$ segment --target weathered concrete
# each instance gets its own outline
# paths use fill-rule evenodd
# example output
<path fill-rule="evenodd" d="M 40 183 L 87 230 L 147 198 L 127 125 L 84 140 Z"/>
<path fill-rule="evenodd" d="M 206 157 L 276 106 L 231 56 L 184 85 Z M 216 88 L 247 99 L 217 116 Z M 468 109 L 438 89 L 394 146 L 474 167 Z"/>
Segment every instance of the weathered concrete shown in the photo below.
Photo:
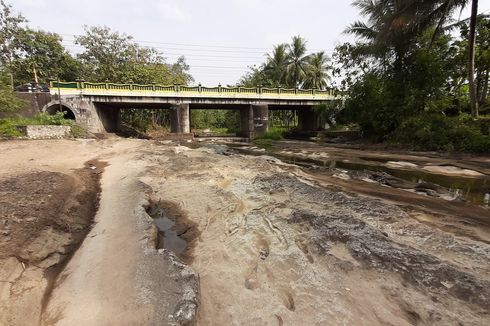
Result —
<path fill-rule="evenodd" d="M 60 139 L 65 138 L 69 136 L 71 131 L 71 126 L 51 125 L 28 125 L 26 126 L 17 126 L 17 129 L 23 133 L 27 138 L 34 139 Z"/>
<path fill-rule="evenodd" d="M 254 128 L 254 133 L 255 135 L 262 134 L 266 133 L 268 130 L 268 106 L 266 105 L 253 105 L 252 108 L 253 112 Z"/>
<path fill-rule="evenodd" d="M 190 133 L 190 113 L 188 104 L 180 104 L 178 105 L 173 105 L 170 112 L 171 112 L 170 116 L 171 120 L 171 133 L 183 133 L 185 134 Z"/>
<path fill-rule="evenodd" d="M 115 126 L 119 127 L 120 121 L 118 113 L 119 111 L 117 108 L 117 114 L 108 106 L 99 106 L 88 98 L 76 97 L 63 97 L 62 95 L 61 104 L 63 110 L 68 110 L 73 114 L 75 121 L 86 128 L 93 133 L 100 133 L 117 130 L 113 127 Z M 42 112 L 46 112 L 53 114 L 59 110 L 60 102 L 57 96 L 53 96 L 51 101 L 45 105 L 41 110 Z M 117 119 L 113 122 L 109 122 L 110 118 Z M 110 113 L 102 111 L 108 109 Z M 105 121 L 106 127 L 104 124 Z"/>
<path fill-rule="evenodd" d="M 254 134 L 254 120 L 253 109 L 251 105 L 249 105 L 240 108 L 240 136 L 248 138 L 253 138 Z"/>
<path fill-rule="evenodd" d="M 102 104 L 100 103 L 95 104 L 95 109 L 99 118 L 102 127 L 99 132 L 118 132 L 121 128 L 121 124 L 120 109 Z"/>
<path fill-rule="evenodd" d="M 193 97 L 185 98 L 141 96 L 105 96 L 84 94 L 86 95 L 61 95 L 61 104 L 64 111 L 72 112 L 76 121 L 93 133 L 114 132 L 118 130 L 121 124 L 120 115 L 121 108 L 171 109 L 171 133 L 190 134 L 190 109 L 227 109 L 240 110 L 240 136 L 251 138 L 255 135 L 267 132 L 268 128 L 268 109 L 298 110 L 300 130 L 317 130 L 319 126 L 319 121 L 310 107 L 315 104 L 319 104 L 319 100 L 305 99 L 297 99 L 279 98 L 275 99 L 231 98 L 222 97 L 218 98 Z M 42 111 L 53 113 L 59 110 L 60 102 L 57 95 L 53 95 L 51 101 L 43 107 Z"/>

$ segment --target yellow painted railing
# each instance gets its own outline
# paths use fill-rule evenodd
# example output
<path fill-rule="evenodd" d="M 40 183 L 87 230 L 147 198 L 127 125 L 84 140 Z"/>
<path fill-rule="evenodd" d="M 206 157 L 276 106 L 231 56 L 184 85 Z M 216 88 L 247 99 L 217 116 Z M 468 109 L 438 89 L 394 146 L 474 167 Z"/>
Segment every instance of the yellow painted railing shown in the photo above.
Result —
<path fill-rule="evenodd" d="M 279 88 L 257 87 L 252 88 L 236 86 L 237 87 L 225 87 L 221 86 L 215 87 L 194 86 L 172 85 L 163 85 L 151 84 L 147 85 L 135 84 L 97 83 L 87 82 L 81 80 L 73 82 L 63 82 L 51 81 L 50 85 L 52 91 L 59 88 L 66 91 L 70 90 L 74 91 L 78 90 L 101 91 L 145 92 L 160 93 L 187 93 L 207 95 L 221 95 L 221 96 L 242 94 L 246 96 L 254 95 L 273 96 L 301 97 L 322 98 L 331 98 L 335 95 L 332 90 L 300 89 L 289 89 Z"/>

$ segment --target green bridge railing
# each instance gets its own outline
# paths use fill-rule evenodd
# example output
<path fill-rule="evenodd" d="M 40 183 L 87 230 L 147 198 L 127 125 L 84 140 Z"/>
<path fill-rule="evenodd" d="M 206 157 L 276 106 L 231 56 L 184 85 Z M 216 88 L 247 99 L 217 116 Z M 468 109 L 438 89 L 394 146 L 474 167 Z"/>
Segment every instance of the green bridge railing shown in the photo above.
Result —
<path fill-rule="evenodd" d="M 179 93 L 185 93 L 216 94 L 236 95 L 240 94 L 247 95 L 279 95 L 297 96 L 328 97 L 334 96 L 333 90 L 303 89 L 290 89 L 280 88 L 258 87 L 253 88 L 236 86 L 237 87 L 225 87 L 221 86 L 215 87 L 205 87 L 200 85 L 196 86 L 172 85 L 163 85 L 151 84 L 147 85 L 135 84 L 97 83 L 88 82 L 79 80 L 74 82 L 63 82 L 51 81 L 50 86 L 52 90 L 59 89 L 67 90 L 114 91 L 118 91 L 129 92 L 133 91 L 140 92 L 156 92 Z"/>

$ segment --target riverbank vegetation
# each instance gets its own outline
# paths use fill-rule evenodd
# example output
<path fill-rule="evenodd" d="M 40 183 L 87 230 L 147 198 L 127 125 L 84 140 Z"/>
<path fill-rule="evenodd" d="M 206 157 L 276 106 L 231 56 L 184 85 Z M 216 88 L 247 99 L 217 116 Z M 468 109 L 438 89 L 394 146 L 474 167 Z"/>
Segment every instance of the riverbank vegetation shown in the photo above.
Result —
<path fill-rule="evenodd" d="M 405 1 L 357 0 L 352 2 L 365 19 L 352 23 L 344 33 L 356 35 L 358 41 L 338 45 L 330 59 L 324 53 L 307 54 L 307 41 L 295 36 L 290 44 L 278 44 L 259 68 L 253 68 L 241 78 L 241 83 L 251 86 L 303 87 L 324 88 L 328 86 L 335 89 L 341 101 L 319 106 L 314 109 L 328 128 L 336 129 L 336 124 L 357 124 L 364 138 L 370 141 L 404 145 L 420 150 L 463 151 L 490 153 L 489 94 L 490 50 L 490 19 L 488 15 L 477 15 L 477 1 Z M 473 9 L 471 18 L 454 21 L 450 19 L 456 11 L 471 4 Z"/>
<path fill-rule="evenodd" d="M 487 116 L 490 112 L 488 93 L 488 81 L 490 66 L 490 21 L 488 15 L 475 16 L 475 47 L 471 46 L 471 19 L 454 22 L 450 21 L 451 14 L 469 1 L 462 1 L 459 6 L 454 6 L 455 2 L 441 1 L 431 1 L 419 6 L 413 1 L 406 2 L 408 7 L 396 5 L 394 1 L 354 1 L 367 21 L 354 22 L 345 32 L 358 36 L 359 41 L 353 44 L 348 43 L 337 47 L 334 60 L 336 64 L 335 74 L 340 78 L 339 89 L 346 98 L 339 120 L 359 123 L 364 136 L 373 140 L 400 143 L 418 149 L 430 150 L 490 152 L 490 131 Z M 474 82 L 470 79 L 476 75 Z M 475 94 L 471 95 L 473 87 Z"/>
<path fill-rule="evenodd" d="M 87 136 L 87 134 L 83 128 L 79 126 L 72 120 L 64 118 L 64 113 L 60 112 L 55 113 L 57 114 L 51 115 L 46 113 L 42 113 L 36 116 L 32 117 L 15 117 L 0 119 L 0 137 L 8 138 L 19 137 L 23 135 L 17 127 L 19 126 L 34 125 L 63 125 L 71 127 L 71 134 L 73 137 L 82 138 Z"/>

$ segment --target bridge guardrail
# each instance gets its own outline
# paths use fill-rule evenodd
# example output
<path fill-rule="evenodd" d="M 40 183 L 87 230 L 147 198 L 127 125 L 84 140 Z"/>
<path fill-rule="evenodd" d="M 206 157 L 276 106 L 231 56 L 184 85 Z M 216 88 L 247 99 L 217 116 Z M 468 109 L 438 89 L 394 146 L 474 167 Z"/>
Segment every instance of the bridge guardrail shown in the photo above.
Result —
<path fill-rule="evenodd" d="M 237 95 L 241 94 L 246 95 L 259 95 L 296 97 L 327 98 L 331 98 L 335 96 L 333 90 L 329 89 L 325 90 L 313 89 L 288 89 L 284 88 L 254 87 L 255 88 L 237 86 L 233 87 L 224 87 L 220 85 L 217 87 L 207 87 L 200 85 L 196 86 L 174 85 L 163 85 L 151 84 L 147 85 L 137 84 L 99 83 L 88 82 L 81 80 L 73 82 L 66 82 L 50 81 L 50 87 L 52 91 L 59 88 L 65 90 L 92 91 L 119 92 L 117 91 L 128 92 L 141 92 L 164 93 L 181 93 L 211 95 L 219 94 L 228 95 Z"/>

